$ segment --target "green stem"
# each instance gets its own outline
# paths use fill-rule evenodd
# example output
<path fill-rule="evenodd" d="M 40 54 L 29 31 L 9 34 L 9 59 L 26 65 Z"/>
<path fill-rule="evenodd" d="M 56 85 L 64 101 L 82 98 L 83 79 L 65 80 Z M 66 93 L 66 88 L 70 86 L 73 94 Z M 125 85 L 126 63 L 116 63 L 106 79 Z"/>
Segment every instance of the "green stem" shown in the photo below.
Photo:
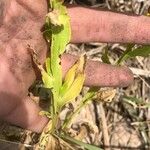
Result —
<path fill-rule="evenodd" d="M 116 65 L 119 65 L 125 60 L 128 53 L 128 52 L 132 51 L 132 47 L 133 48 L 135 44 L 128 44 L 126 50 L 125 51 L 122 55 L 118 60 L 116 63 Z"/>
<path fill-rule="evenodd" d="M 60 113 L 56 113 L 52 119 L 52 124 L 51 133 L 54 133 L 57 129 L 58 122 L 59 114 Z"/>
<path fill-rule="evenodd" d="M 68 116 L 64 122 L 63 126 L 62 127 L 63 130 L 67 129 L 68 127 L 71 123 L 73 119 L 73 117 L 74 119 L 76 115 L 80 112 L 82 108 L 86 106 L 89 102 L 90 101 L 94 98 L 96 92 L 94 91 L 96 90 L 90 89 L 86 94 L 81 101 L 81 102 L 77 108 L 74 113 L 73 113 L 69 116 Z"/>

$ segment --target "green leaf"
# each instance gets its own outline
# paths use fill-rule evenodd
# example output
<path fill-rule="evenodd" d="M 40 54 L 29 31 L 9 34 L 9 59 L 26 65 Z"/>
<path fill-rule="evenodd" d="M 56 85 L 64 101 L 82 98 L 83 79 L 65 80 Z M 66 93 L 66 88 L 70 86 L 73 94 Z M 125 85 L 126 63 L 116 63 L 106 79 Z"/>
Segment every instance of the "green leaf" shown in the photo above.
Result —
<path fill-rule="evenodd" d="M 111 64 L 109 60 L 108 53 L 108 46 L 107 48 L 106 46 L 105 51 L 102 56 L 101 58 L 104 63 Z"/>
<path fill-rule="evenodd" d="M 75 139 L 65 135 L 64 135 L 60 137 L 67 141 L 72 142 L 70 143 L 76 144 L 88 150 L 104 150 L 96 146 L 89 144 L 85 143 Z"/>
<path fill-rule="evenodd" d="M 68 128 L 68 125 L 69 127 L 75 117 L 82 109 L 84 107 L 88 104 L 89 104 L 89 102 L 93 100 L 96 95 L 97 91 L 98 93 L 99 88 L 97 87 L 91 87 L 81 100 L 80 104 L 75 108 L 74 113 L 72 113 L 68 116 L 66 118 L 63 124 L 62 129 L 64 130 Z"/>
<path fill-rule="evenodd" d="M 148 57 L 150 54 L 150 46 L 148 45 L 143 46 L 133 49 L 133 45 L 129 45 L 127 48 L 127 49 L 124 53 L 120 58 L 117 63 L 118 64 L 119 64 L 128 59 L 133 58 L 137 56 Z"/>
<path fill-rule="evenodd" d="M 127 54 L 127 58 L 130 58 L 138 56 L 146 57 L 149 56 L 150 52 L 150 46 L 148 45 L 144 45 L 146 46 L 139 47 L 135 49 L 132 51 L 131 51 Z"/>
<path fill-rule="evenodd" d="M 60 44 L 60 54 L 64 53 L 66 45 L 70 42 L 71 36 L 70 20 L 70 18 L 66 15 L 67 13 L 66 11 L 64 15 L 60 15 L 59 17 L 60 21 L 64 24 L 62 25 L 66 28 L 63 28 L 62 32 L 61 30 L 61 38 L 60 38 L 62 42 Z"/>
<path fill-rule="evenodd" d="M 137 103 L 141 103 L 143 101 L 141 99 L 134 97 L 124 96 L 123 98 L 131 101 Z"/>
<path fill-rule="evenodd" d="M 65 50 L 66 45 L 69 43 L 71 36 L 71 32 L 70 23 L 69 16 L 68 18 L 66 7 L 61 4 L 62 3 L 53 1 L 56 3 L 53 8 L 55 12 L 54 12 L 56 16 L 57 17 L 54 17 L 59 19 L 56 21 L 51 22 L 53 25 L 53 22 L 58 22 L 52 26 L 51 25 L 52 31 L 51 48 L 51 53 L 50 57 L 51 57 L 50 61 L 52 74 L 55 78 L 54 84 L 55 86 L 55 91 L 59 92 L 59 90 L 62 84 L 62 69 L 60 63 L 60 56 Z M 55 13 L 56 11 L 57 13 Z"/>
<path fill-rule="evenodd" d="M 134 48 L 134 44 L 128 44 L 126 49 L 122 55 L 120 57 L 117 62 L 117 65 L 121 64 L 122 62 L 126 60 L 126 57 L 130 51 L 132 51 L 133 46 Z"/>
<path fill-rule="evenodd" d="M 124 101 L 129 104 L 133 106 L 135 108 L 137 108 L 137 103 L 136 105 L 137 101 L 138 101 L 140 100 L 134 97 L 129 97 L 125 96 L 124 98 L 123 96 L 123 101 Z"/>
<path fill-rule="evenodd" d="M 48 42 L 51 43 L 50 51 L 50 55 L 48 59 L 46 61 L 46 69 L 47 73 L 53 77 L 52 97 L 52 107 L 50 107 L 51 113 L 52 113 L 52 117 L 56 115 L 54 115 L 57 111 L 57 104 L 60 98 L 60 90 L 62 86 L 62 70 L 60 62 L 60 58 L 62 53 L 64 53 L 66 45 L 69 43 L 71 36 L 70 19 L 68 15 L 67 16 L 67 11 L 66 7 L 62 5 L 63 1 L 57 0 L 51 0 L 49 4 L 50 4 L 51 9 L 50 13 L 47 14 L 46 19 L 46 25 L 45 23 L 46 30 L 44 33 Z M 44 83 L 48 86 L 49 83 Z M 43 79 L 44 81 L 47 79 Z M 48 79 L 48 76 L 44 76 L 47 77 Z"/>
<path fill-rule="evenodd" d="M 131 105 L 135 108 L 150 108 L 150 103 L 149 102 L 145 102 L 144 100 L 134 97 L 130 97 L 126 96 L 123 98 L 123 100 Z"/>

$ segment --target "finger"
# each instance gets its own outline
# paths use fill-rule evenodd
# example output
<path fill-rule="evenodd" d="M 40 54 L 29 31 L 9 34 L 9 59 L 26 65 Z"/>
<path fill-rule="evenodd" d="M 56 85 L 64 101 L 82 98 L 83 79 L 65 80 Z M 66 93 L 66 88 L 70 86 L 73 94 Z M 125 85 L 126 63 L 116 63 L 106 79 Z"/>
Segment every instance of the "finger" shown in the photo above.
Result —
<path fill-rule="evenodd" d="M 146 44 L 150 43 L 150 18 L 145 16 L 134 16 L 122 14 L 106 11 L 99 11 L 99 10 L 80 7 L 72 7 L 68 9 L 68 10 L 71 20 L 72 35 L 72 39 L 71 41 L 75 43 L 84 42 L 110 42 L 131 43 L 137 43 Z"/>
<path fill-rule="evenodd" d="M 101 62 L 91 61 L 89 60 L 87 63 L 85 70 L 86 76 L 85 85 L 90 86 L 99 86 L 104 87 L 102 86 L 117 87 L 125 87 L 129 85 L 133 82 L 133 75 L 131 71 L 126 67 L 114 66 L 106 64 L 100 63 Z M 63 55 L 62 59 L 63 73 L 65 74 L 67 71 L 72 65 L 75 61 L 76 61 L 77 57 L 67 54 L 66 54 L 64 55 Z"/>
<path fill-rule="evenodd" d="M 38 133 L 42 132 L 43 128 L 44 128 L 48 121 L 48 118 L 44 116 L 39 115 L 40 110 L 41 110 L 37 104 L 32 100 L 28 97 L 25 98 L 21 100 L 18 100 L 18 103 L 14 105 L 13 109 L 8 112 L 8 113 L 3 116 L 4 120 L 8 122 L 21 127 L 27 129 L 31 130 Z"/>

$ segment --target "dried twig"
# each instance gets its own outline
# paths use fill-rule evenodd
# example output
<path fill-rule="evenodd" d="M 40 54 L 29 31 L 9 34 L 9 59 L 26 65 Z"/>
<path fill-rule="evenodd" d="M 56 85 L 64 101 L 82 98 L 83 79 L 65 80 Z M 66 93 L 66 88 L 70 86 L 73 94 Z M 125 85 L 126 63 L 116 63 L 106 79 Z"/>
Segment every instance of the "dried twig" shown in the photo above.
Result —
<path fill-rule="evenodd" d="M 146 77 L 150 77 L 150 71 L 148 70 L 139 69 L 139 68 L 130 67 L 130 69 L 133 73 L 135 75 L 140 75 Z"/>
<path fill-rule="evenodd" d="M 105 114 L 105 111 L 103 107 L 103 103 L 101 102 L 99 106 L 100 107 L 100 111 L 102 126 L 102 130 L 103 134 L 104 146 L 105 144 L 104 149 L 106 150 L 110 150 L 110 149 L 109 145 L 110 147 L 109 138 L 108 131 L 107 122 Z"/>

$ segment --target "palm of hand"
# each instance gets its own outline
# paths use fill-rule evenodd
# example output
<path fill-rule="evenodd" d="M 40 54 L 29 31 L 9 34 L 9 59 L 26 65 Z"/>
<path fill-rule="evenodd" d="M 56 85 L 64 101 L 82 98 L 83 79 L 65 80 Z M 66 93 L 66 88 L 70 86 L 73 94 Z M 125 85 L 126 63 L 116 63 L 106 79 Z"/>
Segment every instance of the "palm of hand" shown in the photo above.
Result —
<path fill-rule="evenodd" d="M 32 64 L 31 60 L 27 47 L 28 44 L 34 47 L 38 52 L 39 53 L 43 55 L 43 51 L 42 50 L 46 49 L 46 46 L 40 30 L 42 27 L 43 22 L 44 24 L 44 16 L 46 12 L 39 11 L 44 8 L 40 7 L 44 5 L 39 2 L 37 2 L 37 6 L 33 6 L 36 8 L 31 8 L 28 6 L 32 6 L 32 2 L 30 5 L 30 2 L 25 2 L 20 0 L 16 1 L 14 0 L 9 2 L 8 2 L 7 6 L 3 15 L 3 21 L 1 27 L 1 39 L 3 50 L 1 53 L 1 55 L 6 57 L 6 64 L 9 64 L 9 69 L 10 73 L 9 74 L 13 76 L 14 80 L 20 84 L 25 82 L 27 85 L 23 85 L 23 87 L 30 86 L 27 84 L 31 84 L 31 80 L 27 80 L 30 73 L 33 72 Z"/>
<path fill-rule="evenodd" d="M 40 31 L 44 22 L 44 17 L 46 13 L 47 8 L 46 7 L 46 2 L 39 0 L 34 3 L 34 1 L 26 0 L 27 1 L 21 0 L 14 0 L 10 1 L 4 0 L 0 2 L 1 13 L 0 17 L 2 21 L 0 25 L 1 34 L 0 35 L 0 55 L 1 59 L 0 70 L 1 70 L 0 77 L 0 95 L 1 93 L 0 102 L 0 112 L 1 116 L 0 117 L 10 121 L 12 118 L 11 116 L 15 117 L 12 112 L 24 101 L 23 97 L 26 97 L 29 86 L 31 85 L 35 78 L 35 74 L 32 62 L 31 57 L 27 48 L 28 44 L 35 48 L 40 55 L 40 61 L 42 61 L 46 54 L 46 44 L 44 40 Z M 42 11 L 45 10 L 45 12 Z"/>

